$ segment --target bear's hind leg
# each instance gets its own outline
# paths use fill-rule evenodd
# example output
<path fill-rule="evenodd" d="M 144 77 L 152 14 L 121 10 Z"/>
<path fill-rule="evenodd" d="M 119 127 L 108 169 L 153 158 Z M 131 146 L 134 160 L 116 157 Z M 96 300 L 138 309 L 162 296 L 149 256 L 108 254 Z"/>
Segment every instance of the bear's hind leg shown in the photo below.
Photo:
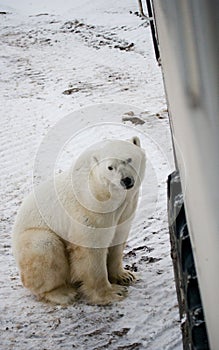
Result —
<path fill-rule="evenodd" d="M 76 294 L 76 290 L 69 286 L 69 266 L 68 259 L 66 255 L 65 247 L 63 243 L 55 233 L 46 229 L 32 228 L 20 234 L 18 242 L 14 248 L 16 258 L 20 271 L 21 279 L 24 286 L 32 291 L 33 294 L 48 301 L 59 304 L 68 304 L 74 301 Z"/>
<path fill-rule="evenodd" d="M 75 289 L 69 286 L 62 286 L 50 291 L 43 294 L 43 298 L 48 301 L 56 304 L 65 305 L 72 303 L 76 300 L 77 296 L 77 293 Z"/>

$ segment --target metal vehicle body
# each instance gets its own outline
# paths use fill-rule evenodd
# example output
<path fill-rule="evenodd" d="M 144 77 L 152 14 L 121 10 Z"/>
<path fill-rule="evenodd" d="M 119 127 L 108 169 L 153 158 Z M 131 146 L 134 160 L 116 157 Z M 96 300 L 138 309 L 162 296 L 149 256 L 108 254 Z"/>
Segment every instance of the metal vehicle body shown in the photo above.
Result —
<path fill-rule="evenodd" d="M 218 188 L 219 180 L 219 52 L 219 0 L 146 0 L 148 8 L 157 58 L 161 64 L 168 106 L 176 167 L 176 171 L 168 178 L 168 207 L 172 256 L 174 265 L 177 292 L 182 323 L 184 349 L 204 349 L 219 350 L 219 344 L 219 192 Z"/>

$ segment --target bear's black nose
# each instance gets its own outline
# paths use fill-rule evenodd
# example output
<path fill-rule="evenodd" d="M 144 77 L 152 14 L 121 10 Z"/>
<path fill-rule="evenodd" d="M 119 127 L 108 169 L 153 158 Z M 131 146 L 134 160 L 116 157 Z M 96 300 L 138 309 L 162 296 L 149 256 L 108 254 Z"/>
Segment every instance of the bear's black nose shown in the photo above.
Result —
<path fill-rule="evenodd" d="M 133 187 L 134 185 L 134 179 L 130 177 L 124 177 L 126 178 L 122 178 L 120 182 L 120 183 L 125 189 L 129 189 Z"/>

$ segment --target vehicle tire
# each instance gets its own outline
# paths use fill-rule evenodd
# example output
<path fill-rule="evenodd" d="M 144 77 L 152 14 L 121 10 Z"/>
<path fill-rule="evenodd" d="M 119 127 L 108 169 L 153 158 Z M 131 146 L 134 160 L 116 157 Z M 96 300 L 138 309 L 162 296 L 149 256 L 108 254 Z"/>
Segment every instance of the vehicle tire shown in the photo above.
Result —
<path fill-rule="evenodd" d="M 172 259 L 174 271 L 177 296 L 178 300 L 184 350 L 206 350 L 210 349 L 209 346 L 203 309 L 200 294 L 192 248 L 187 224 L 184 206 L 183 197 L 179 173 L 175 170 L 168 178 L 168 216 Z"/>

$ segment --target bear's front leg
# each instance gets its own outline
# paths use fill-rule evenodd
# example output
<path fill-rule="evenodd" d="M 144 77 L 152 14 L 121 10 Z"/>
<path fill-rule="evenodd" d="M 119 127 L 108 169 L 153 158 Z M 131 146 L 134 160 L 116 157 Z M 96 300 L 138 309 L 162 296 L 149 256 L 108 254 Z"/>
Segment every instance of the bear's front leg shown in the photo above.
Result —
<path fill-rule="evenodd" d="M 107 264 L 107 257 L 108 249 L 102 248 L 88 248 L 76 246 L 72 246 L 69 250 L 70 250 L 71 278 L 73 282 L 80 282 L 80 291 L 82 294 L 90 304 L 94 304 L 103 305 L 108 304 L 112 302 L 121 300 L 126 296 L 127 292 L 126 288 L 115 284 L 111 284 L 108 279 Z"/>
<path fill-rule="evenodd" d="M 136 278 L 134 274 L 129 271 L 124 269 L 123 266 L 122 260 L 123 256 L 124 243 L 122 244 L 110 247 L 108 253 L 107 264 L 109 280 L 112 283 L 117 283 L 121 285 L 129 285 L 136 280 Z"/>

